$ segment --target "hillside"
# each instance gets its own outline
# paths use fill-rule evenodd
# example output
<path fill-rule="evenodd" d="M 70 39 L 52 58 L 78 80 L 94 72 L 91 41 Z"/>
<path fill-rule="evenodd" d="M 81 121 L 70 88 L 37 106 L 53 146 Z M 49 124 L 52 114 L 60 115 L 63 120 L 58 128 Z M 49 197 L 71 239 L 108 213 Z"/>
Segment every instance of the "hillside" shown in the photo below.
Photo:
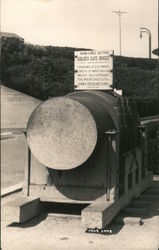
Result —
<path fill-rule="evenodd" d="M 73 91 L 74 79 L 74 51 L 80 49 L 74 48 L 47 46 L 37 46 L 25 43 L 23 39 L 4 37 L 2 40 L 2 61 L 1 80 L 4 85 L 40 99 L 45 100 L 53 96 L 63 95 Z M 114 83 L 116 88 L 123 89 L 124 93 L 130 98 L 136 98 L 138 105 L 138 109 L 141 116 L 157 114 L 159 113 L 159 89 L 158 66 L 158 59 L 148 59 L 124 57 L 114 56 Z"/>

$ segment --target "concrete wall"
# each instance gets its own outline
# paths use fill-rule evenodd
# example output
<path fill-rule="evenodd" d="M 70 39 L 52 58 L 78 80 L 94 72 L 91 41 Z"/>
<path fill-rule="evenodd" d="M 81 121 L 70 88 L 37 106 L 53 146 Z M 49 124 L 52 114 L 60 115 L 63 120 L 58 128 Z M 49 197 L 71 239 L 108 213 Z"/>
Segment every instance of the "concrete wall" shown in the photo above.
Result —
<path fill-rule="evenodd" d="M 37 99 L 17 91 L 6 87 L 2 85 L 1 88 L 1 129 L 13 129 L 26 128 L 29 117 L 32 112 L 41 102 L 41 101 Z"/>

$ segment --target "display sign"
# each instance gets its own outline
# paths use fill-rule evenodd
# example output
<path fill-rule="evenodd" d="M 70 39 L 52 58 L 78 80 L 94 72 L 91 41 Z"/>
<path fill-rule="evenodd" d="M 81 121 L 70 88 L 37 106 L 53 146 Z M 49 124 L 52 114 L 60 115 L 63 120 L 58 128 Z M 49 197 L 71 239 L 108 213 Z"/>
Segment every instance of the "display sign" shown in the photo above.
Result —
<path fill-rule="evenodd" d="M 113 51 L 99 51 L 92 50 L 88 51 L 75 51 L 75 58 L 74 62 L 75 67 L 74 72 L 74 82 L 75 90 L 96 89 L 100 90 L 98 89 L 105 90 L 112 89 L 113 81 Z"/>

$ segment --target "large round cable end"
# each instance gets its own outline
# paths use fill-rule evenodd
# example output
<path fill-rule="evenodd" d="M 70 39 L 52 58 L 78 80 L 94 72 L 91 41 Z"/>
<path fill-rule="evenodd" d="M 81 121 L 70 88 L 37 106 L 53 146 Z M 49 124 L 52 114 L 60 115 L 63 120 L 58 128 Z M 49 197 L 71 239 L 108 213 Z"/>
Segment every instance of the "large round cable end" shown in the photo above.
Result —
<path fill-rule="evenodd" d="M 27 137 L 28 143 L 32 153 L 41 163 L 50 168 L 62 170 L 72 169 L 79 166 L 85 162 L 90 156 L 94 150 L 97 143 L 97 129 L 95 120 L 88 108 L 79 102 L 75 100 L 68 97 L 57 97 L 48 100 L 43 103 L 36 108 L 31 115 L 27 127 Z"/>

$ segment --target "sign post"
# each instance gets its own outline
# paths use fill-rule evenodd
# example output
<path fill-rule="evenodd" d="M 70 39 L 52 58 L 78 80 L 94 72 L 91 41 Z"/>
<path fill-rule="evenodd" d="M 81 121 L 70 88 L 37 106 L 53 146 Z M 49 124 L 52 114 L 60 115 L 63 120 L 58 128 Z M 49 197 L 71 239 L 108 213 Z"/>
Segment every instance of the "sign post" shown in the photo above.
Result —
<path fill-rule="evenodd" d="M 114 52 L 112 51 L 100 51 L 91 50 L 87 51 L 75 51 L 75 58 L 74 63 L 75 61 L 74 80 L 74 84 L 75 90 L 111 90 L 113 87 L 113 58 Z"/>

